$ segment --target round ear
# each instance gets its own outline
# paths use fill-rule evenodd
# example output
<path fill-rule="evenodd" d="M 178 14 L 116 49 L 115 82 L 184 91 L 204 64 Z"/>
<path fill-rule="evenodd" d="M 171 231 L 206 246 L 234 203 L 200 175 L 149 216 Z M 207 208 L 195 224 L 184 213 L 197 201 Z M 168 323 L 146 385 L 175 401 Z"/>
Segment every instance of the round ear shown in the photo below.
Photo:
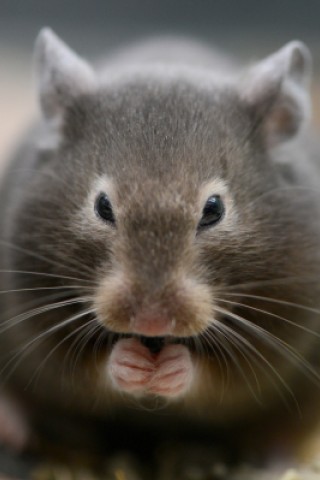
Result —
<path fill-rule="evenodd" d="M 244 76 L 240 82 L 239 93 L 242 100 L 249 108 L 254 119 L 260 124 L 267 143 L 270 147 L 295 136 L 300 130 L 304 123 L 310 118 L 311 104 L 309 88 L 312 68 L 312 64 L 310 52 L 302 42 L 292 41 L 278 51 L 252 67 Z"/>
<path fill-rule="evenodd" d="M 34 53 L 35 59 L 36 80 L 37 80 L 40 104 L 43 113 L 46 118 L 50 119 L 61 116 L 65 107 L 69 104 L 72 99 L 83 93 L 87 93 L 93 89 L 95 85 L 95 75 L 90 65 L 74 52 L 48 28 L 44 28 L 40 32 L 36 40 Z"/>

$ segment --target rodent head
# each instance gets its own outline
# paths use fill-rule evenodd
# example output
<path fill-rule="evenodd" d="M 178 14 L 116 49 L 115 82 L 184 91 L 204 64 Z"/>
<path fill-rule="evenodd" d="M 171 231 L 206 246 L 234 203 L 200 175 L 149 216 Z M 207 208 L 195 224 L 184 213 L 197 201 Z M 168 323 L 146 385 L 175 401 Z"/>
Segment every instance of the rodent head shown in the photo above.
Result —
<path fill-rule="evenodd" d="M 298 134 L 308 113 L 309 56 L 304 46 L 295 41 L 235 79 L 217 80 L 211 71 L 193 71 L 187 67 L 165 72 L 161 68 L 142 72 L 134 70 L 115 74 L 100 84 L 90 67 L 76 56 L 48 30 L 39 37 L 37 49 L 41 103 L 48 133 L 55 131 L 57 143 L 42 161 L 43 153 L 39 153 L 39 179 L 35 178 L 36 195 L 30 194 L 25 202 L 35 219 L 33 226 L 39 238 L 51 238 L 50 246 L 44 247 L 53 259 L 70 258 L 73 263 L 95 282 L 92 297 L 92 305 L 99 322 L 111 332 L 142 336 L 183 338 L 201 336 L 224 317 L 225 304 L 220 303 L 226 289 L 247 283 L 265 281 L 297 274 L 308 257 L 295 255 L 308 220 L 296 215 L 302 200 L 287 195 L 282 167 L 274 161 L 272 152 L 284 141 Z M 53 205 L 57 234 L 52 236 L 52 221 L 45 219 Z M 48 182 L 43 181 L 42 172 L 50 173 Z"/>

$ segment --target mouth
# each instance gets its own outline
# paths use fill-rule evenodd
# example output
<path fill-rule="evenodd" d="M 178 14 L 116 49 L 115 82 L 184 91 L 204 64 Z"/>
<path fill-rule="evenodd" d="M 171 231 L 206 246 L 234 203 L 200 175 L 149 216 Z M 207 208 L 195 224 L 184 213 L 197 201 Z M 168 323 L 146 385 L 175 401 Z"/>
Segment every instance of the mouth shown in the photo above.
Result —
<path fill-rule="evenodd" d="M 135 338 L 140 341 L 142 345 L 149 349 L 152 354 L 156 354 L 160 352 L 166 345 L 173 344 L 181 344 L 189 346 L 191 343 L 191 339 L 166 336 L 167 337 L 148 337 L 140 335 L 130 334 L 120 334 L 114 333 L 112 339 L 112 345 L 116 344 L 120 339 L 127 338 Z"/>
<path fill-rule="evenodd" d="M 221 349 L 216 347 L 216 344 L 201 334 L 197 335 L 181 337 L 168 335 L 166 336 L 146 336 L 133 333 L 121 333 L 106 329 L 104 326 L 100 325 L 99 333 L 100 337 L 99 344 L 102 349 L 105 348 L 109 350 L 111 346 L 113 348 L 121 339 L 136 339 L 153 354 L 155 355 L 162 351 L 167 345 L 183 345 L 192 353 L 197 355 L 205 353 L 207 357 L 220 355 Z M 213 330 L 213 334 L 215 335 L 217 331 Z M 210 331 L 210 327 L 206 330 Z M 224 316 L 223 319 L 219 321 L 225 320 Z M 228 320 L 226 317 L 226 323 Z"/>
<path fill-rule="evenodd" d="M 167 337 L 148 337 L 140 336 L 139 339 L 142 344 L 146 347 L 148 348 L 151 353 L 155 354 L 159 353 L 166 344 L 171 343 L 176 343 L 174 342 L 169 342 Z"/>

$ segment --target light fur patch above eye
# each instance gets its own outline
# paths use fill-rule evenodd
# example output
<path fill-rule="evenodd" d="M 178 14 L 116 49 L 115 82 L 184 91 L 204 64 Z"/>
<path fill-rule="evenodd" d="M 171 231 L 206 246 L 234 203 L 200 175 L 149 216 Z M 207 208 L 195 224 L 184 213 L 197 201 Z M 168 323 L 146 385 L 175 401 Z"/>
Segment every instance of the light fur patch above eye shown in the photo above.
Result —
<path fill-rule="evenodd" d="M 73 223 L 74 227 L 78 229 L 79 233 L 88 234 L 92 236 L 93 232 L 97 234 L 105 236 L 108 226 L 104 223 L 100 221 L 95 212 L 95 205 L 97 197 L 100 193 L 106 193 L 114 209 L 116 195 L 112 180 L 112 179 L 104 175 L 95 178 L 89 191 L 84 198 L 83 204 L 77 213 L 74 220 L 76 224 Z M 116 217 L 116 210 L 115 215 Z"/>
<path fill-rule="evenodd" d="M 234 205 L 234 201 L 230 193 L 226 182 L 219 178 L 215 178 L 203 184 L 200 191 L 199 196 L 198 208 L 199 212 L 199 221 L 202 215 L 203 209 L 207 201 L 211 196 L 218 195 L 220 196 L 224 204 L 224 209 L 225 207 L 223 218 L 214 228 L 217 228 L 225 230 L 234 230 L 234 227 L 237 222 L 237 213 Z"/>

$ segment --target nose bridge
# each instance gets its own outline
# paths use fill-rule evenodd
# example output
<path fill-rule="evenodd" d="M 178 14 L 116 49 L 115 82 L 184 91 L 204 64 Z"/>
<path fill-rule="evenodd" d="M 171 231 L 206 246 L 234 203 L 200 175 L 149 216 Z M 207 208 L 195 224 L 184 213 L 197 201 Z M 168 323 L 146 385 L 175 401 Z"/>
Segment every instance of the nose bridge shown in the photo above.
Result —
<path fill-rule="evenodd" d="M 161 204 L 149 204 L 147 208 L 135 210 L 126 223 L 125 241 L 126 256 L 131 272 L 136 279 L 140 278 L 151 286 L 157 283 L 168 281 L 187 261 L 190 255 L 190 238 L 193 228 L 192 220 L 185 207 L 171 202 L 164 202 Z"/>

